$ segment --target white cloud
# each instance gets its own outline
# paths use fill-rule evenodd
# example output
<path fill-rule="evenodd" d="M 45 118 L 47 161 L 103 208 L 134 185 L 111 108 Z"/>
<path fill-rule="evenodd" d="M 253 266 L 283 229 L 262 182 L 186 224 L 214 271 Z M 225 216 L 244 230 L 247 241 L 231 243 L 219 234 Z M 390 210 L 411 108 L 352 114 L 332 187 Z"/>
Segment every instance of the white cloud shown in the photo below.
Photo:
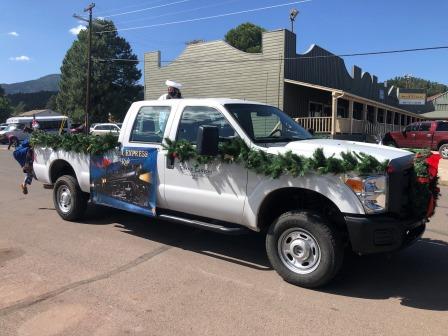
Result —
<path fill-rule="evenodd" d="M 69 32 L 74 35 L 77 36 L 80 32 L 82 30 L 86 29 L 86 26 L 82 25 L 77 25 L 79 26 L 70 29 Z"/>
<path fill-rule="evenodd" d="M 14 61 L 18 61 L 27 62 L 31 60 L 31 58 L 27 56 L 21 55 L 23 56 L 11 57 L 10 56 L 9 60 Z"/>
<path fill-rule="evenodd" d="M 17 32 L 13 31 L 11 32 L 10 32 L 7 34 L 14 37 L 18 37 L 19 35 Z"/>

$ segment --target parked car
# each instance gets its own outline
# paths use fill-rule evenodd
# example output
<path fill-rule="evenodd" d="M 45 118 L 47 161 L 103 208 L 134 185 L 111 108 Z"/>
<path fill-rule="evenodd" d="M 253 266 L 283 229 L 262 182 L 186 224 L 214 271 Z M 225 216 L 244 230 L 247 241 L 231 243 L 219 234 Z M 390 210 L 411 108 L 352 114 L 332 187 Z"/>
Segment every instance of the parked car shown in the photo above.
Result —
<path fill-rule="evenodd" d="M 385 145 L 403 148 L 427 148 L 436 151 L 438 151 L 443 159 L 448 159 L 448 121 L 424 121 L 410 124 L 402 131 L 389 132 L 384 137 L 382 143 Z"/>
<path fill-rule="evenodd" d="M 143 101 L 132 104 L 127 114 L 119 138 L 120 148 L 103 154 L 90 156 L 86 154 L 48 148 L 35 148 L 34 170 L 39 181 L 53 187 L 53 202 L 58 213 L 64 220 L 77 221 L 84 213 L 88 200 L 95 204 L 100 204 L 217 232 L 235 234 L 251 230 L 264 233 L 266 237 L 266 252 L 273 267 L 286 281 L 305 287 L 319 287 L 330 281 L 337 273 L 342 263 L 345 246 L 360 254 L 391 252 L 409 245 L 425 232 L 426 218 L 410 216 L 406 209 L 410 201 L 406 196 L 414 155 L 408 151 L 371 144 L 331 139 L 315 139 L 291 118 L 277 108 L 259 103 L 228 99 L 174 99 L 162 101 Z M 371 155 L 381 162 L 389 160 L 387 171 L 367 174 L 353 173 L 348 175 L 308 173 L 302 176 L 282 175 L 277 179 L 258 173 L 241 163 L 218 161 L 219 143 L 224 144 L 240 139 L 249 148 L 274 155 L 292 153 L 310 158 L 319 147 L 326 157 L 342 157 L 341 153 L 349 151 Z M 186 141 L 193 145 L 199 155 L 217 158 L 215 162 L 198 164 L 178 159 L 178 154 L 172 155 L 161 145 L 170 141 Z"/>
<path fill-rule="evenodd" d="M 118 136 L 120 129 L 116 124 L 110 123 L 104 123 L 102 124 L 96 124 L 93 128 L 91 132 L 91 134 L 97 136 L 104 135 L 110 133 L 116 134 Z"/>

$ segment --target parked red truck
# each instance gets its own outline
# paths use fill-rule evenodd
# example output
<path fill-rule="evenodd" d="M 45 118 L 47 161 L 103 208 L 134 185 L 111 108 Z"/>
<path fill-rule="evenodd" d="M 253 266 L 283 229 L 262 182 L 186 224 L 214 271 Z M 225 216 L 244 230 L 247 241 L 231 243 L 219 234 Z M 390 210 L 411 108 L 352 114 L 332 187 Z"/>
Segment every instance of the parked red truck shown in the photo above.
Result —
<path fill-rule="evenodd" d="M 383 144 L 397 147 L 408 148 L 427 148 L 439 151 L 443 159 L 448 159 L 448 121 L 424 121 L 410 124 L 402 131 L 396 131 L 387 133 L 383 139 Z"/>

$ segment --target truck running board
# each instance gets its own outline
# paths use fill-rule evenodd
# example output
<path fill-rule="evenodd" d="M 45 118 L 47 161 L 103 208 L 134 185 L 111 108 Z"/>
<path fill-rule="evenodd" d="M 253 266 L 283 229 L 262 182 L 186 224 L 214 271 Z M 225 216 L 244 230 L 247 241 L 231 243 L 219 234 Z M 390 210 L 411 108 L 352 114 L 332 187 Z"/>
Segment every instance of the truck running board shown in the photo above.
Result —
<path fill-rule="evenodd" d="M 237 226 L 214 224 L 194 219 L 189 219 L 173 215 L 165 214 L 159 214 L 158 218 L 166 220 L 175 222 L 189 226 L 195 227 L 211 231 L 232 235 L 243 234 L 249 231 L 246 227 Z"/>

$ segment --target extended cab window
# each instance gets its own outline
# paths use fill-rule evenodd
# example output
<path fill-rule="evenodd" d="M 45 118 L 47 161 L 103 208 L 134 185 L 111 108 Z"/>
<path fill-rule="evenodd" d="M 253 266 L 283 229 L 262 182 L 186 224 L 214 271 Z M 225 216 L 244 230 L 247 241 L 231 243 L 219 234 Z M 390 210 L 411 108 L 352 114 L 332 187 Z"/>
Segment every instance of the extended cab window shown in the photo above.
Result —
<path fill-rule="evenodd" d="M 419 124 L 417 123 L 413 123 L 415 124 L 408 125 L 405 130 L 408 132 L 411 131 L 417 131 L 418 129 Z"/>
<path fill-rule="evenodd" d="M 219 138 L 228 138 L 235 137 L 236 133 L 233 128 L 222 114 L 221 112 L 213 108 L 204 106 L 189 106 L 184 109 L 179 125 L 177 135 L 177 140 L 186 140 L 196 145 L 198 130 L 200 126 L 217 126 L 219 130 Z"/>
<path fill-rule="evenodd" d="M 419 129 L 419 131 L 429 131 L 430 129 L 431 124 L 429 123 L 421 123 Z"/>
<path fill-rule="evenodd" d="M 448 131 L 448 122 L 441 122 L 439 123 L 438 123 L 436 131 Z"/>
<path fill-rule="evenodd" d="M 171 109 L 169 106 L 145 106 L 140 109 L 135 120 L 131 133 L 130 138 L 130 142 L 157 143 L 162 143 L 166 125 Z"/>

